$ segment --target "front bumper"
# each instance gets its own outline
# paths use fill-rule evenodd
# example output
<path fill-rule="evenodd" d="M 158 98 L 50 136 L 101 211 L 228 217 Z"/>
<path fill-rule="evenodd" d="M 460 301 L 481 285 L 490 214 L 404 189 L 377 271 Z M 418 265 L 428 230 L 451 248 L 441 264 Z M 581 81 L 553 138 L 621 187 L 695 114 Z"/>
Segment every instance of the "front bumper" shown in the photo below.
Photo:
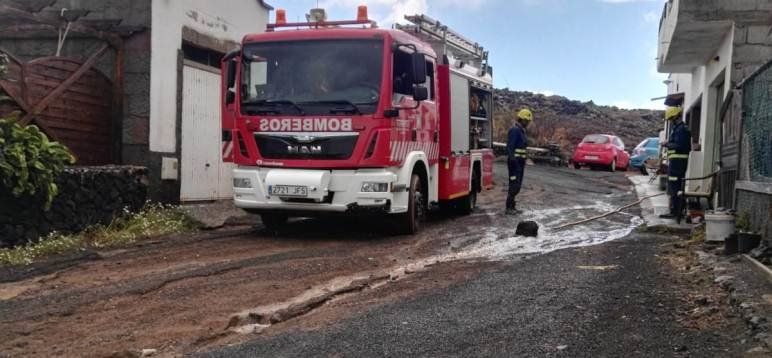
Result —
<path fill-rule="evenodd" d="M 394 205 L 395 199 L 405 197 L 404 193 L 392 192 L 393 184 L 397 179 L 397 174 L 387 169 L 329 170 L 295 169 L 251 167 L 240 167 L 233 170 L 233 179 L 249 179 L 252 187 L 248 188 L 234 187 L 234 202 L 236 206 L 254 212 L 271 212 L 282 211 L 291 214 L 335 213 L 346 213 L 350 212 L 363 213 L 384 212 L 389 213 L 402 212 L 400 205 Z M 309 187 L 308 198 L 285 198 L 269 195 L 270 185 L 296 185 Z M 390 192 L 360 192 L 363 182 L 389 183 Z"/>

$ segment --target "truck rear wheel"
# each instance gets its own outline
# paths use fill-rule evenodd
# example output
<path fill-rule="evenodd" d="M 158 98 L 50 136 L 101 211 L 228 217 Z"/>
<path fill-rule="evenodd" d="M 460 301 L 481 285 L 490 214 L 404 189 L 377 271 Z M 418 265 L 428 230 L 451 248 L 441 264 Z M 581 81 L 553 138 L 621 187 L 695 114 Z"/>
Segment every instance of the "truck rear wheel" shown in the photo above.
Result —
<path fill-rule="evenodd" d="M 288 216 L 284 214 L 270 213 L 261 213 L 261 219 L 264 225 L 268 230 L 272 231 L 276 231 L 283 227 L 288 221 Z"/>
<path fill-rule="evenodd" d="M 477 202 L 477 197 L 480 185 L 478 176 L 475 176 L 472 182 L 471 189 L 468 195 L 462 198 L 457 202 L 459 211 L 462 215 L 466 215 L 470 214 L 475 210 Z"/>
<path fill-rule="evenodd" d="M 477 191 L 473 189 L 468 195 L 460 199 L 458 203 L 458 211 L 463 215 L 468 215 L 472 213 L 476 207 L 477 201 Z"/>
<path fill-rule="evenodd" d="M 418 232 L 420 228 L 420 223 L 424 218 L 426 208 L 425 207 L 420 177 L 416 174 L 412 174 L 409 192 L 408 212 L 401 214 L 400 213 L 397 222 L 399 232 L 403 234 L 414 234 Z"/>

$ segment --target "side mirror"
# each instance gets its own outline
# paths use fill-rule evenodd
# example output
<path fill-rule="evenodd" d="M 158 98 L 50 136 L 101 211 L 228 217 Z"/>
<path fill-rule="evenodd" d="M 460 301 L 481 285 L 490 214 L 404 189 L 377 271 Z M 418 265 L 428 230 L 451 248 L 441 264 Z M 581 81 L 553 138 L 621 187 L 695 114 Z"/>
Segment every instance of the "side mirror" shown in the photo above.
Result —
<path fill-rule="evenodd" d="M 429 95 L 428 89 L 425 87 L 417 85 L 414 85 L 413 90 L 413 99 L 418 102 L 423 101 L 428 99 Z"/>
<path fill-rule="evenodd" d="M 233 90 L 228 89 L 226 93 L 225 103 L 227 104 L 231 104 L 234 103 L 235 99 L 235 92 L 231 91 Z"/>
<path fill-rule="evenodd" d="M 427 68 L 425 55 L 414 51 L 411 55 L 412 68 L 413 76 L 412 75 L 413 84 L 421 84 L 426 82 L 427 73 L 426 68 Z"/>

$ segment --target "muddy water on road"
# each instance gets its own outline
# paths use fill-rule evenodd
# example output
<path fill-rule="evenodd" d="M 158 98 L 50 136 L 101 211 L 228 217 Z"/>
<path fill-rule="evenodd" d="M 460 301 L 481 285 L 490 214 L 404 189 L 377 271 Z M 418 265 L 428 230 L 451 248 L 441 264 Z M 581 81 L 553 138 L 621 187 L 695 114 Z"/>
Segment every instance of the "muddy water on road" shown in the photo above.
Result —
<path fill-rule="evenodd" d="M 483 195 L 480 208 L 472 215 L 451 219 L 454 225 L 448 225 L 447 218 L 442 218 L 430 225 L 435 234 L 438 226 L 446 226 L 447 230 L 439 230 L 440 238 L 448 244 L 434 249 L 436 253 L 401 261 L 387 268 L 363 272 L 336 278 L 318 285 L 286 301 L 259 306 L 241 312 L 231 317 L 229 328 L 236 333 L 260 333 L 274 325 L 308 313 L 323 304 L 362 290 L 378 288 L 410 277 L 413 273 L 430 271 L 434 265 L 464 261 L 503 261 L 514 260 L 567 248 L 595 245 L 625 237 L 636 227 L 644 221 L 634 213 L 622 212 L 583 224 L 556 229 L 561 226 L 590 218 L 615 210 L 624 203 L 632 201 L 633 195 L 625 186 L 625 179 L 621 174 L 610 176 L 591 172 L 578 174 L 574 172 L 554 173 L 555 169 L 547 169 L 536 167 L 533 169 L 542 180 L 530 186 L 522 201 L 525 209 L 523 214 L 516 216 L 504 216 L 503 211 L 495 207 L 496 192 L 490 192 Z M 514 236 L 514 229 L 519 221 L 535 221 L 540 227 L 539 235 L 535 237 Z M 580 177 L 586 181 L 581 187 L 589 190 L 575 190 L 570 193 L 553 189 L 565 182 L 573 186 Z"/>

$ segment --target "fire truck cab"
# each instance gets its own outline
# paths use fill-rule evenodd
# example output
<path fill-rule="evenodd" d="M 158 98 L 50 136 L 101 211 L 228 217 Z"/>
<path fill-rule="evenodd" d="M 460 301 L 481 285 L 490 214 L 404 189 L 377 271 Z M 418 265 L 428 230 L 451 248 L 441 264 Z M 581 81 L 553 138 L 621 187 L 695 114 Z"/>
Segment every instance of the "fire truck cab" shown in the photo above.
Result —
<path fill-rule="evenodd" d="M 470 213 L 476 205 L 477 192 L 493 187 L 492 118 L 492 71 L 483 48 L 425 15 L 407 16 L 412 25 L 398 26 L 394 29 L 380 29 L 366 16 L 366 8 L 360 7 L 357 21 L 328 21 L 319 9 L 313 9 L 308 23 L 287 23 L 285 13 L 278 9 L 276 24 L 269 24 L 266 33 L 245 36 L 240 48 L 226 55 L 222 63 L 222 134 L 224 159 L 238 164 L 233 173 L 234 201 L 236 206 L 260 215 L 268 229 L 278 229 L 289 217 L 322 215 L 328 213 L 367 214 L 393 219 L 395 227 L 401 233 L 416 233 L 428 209 L 450 206 Z"/>

